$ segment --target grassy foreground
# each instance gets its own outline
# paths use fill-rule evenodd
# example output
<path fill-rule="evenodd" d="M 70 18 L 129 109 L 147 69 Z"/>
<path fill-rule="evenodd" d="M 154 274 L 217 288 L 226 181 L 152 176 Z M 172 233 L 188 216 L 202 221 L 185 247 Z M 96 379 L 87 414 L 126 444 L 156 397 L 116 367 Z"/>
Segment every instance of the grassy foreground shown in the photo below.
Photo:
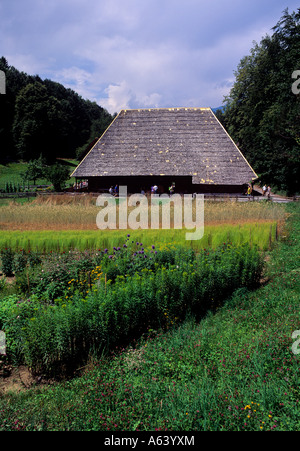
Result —
<path fill-rule="evenodd" d="M 186 240 L 186 234 L 191 233 L 187 229 L 179 230 L 130 230 L 126 231 L 122 230 L 106 230 L 102 231 L 86 230 L 68 230 L 56 231 L 50 230 L 44 231 L 40 230 L 36 231 L 2 231 L 0 237 L 0 249 L 9 248 L 15 251 L 22 249 L 26 251 L 30 250 L 45 253 L 56 251 L 60 252 L 67 251 L 74 249 L 81 251 L 88 249 L 94 250 L 117 247 L 123 245 L 124 237 L 129 232 L 133 239 L 137 241 L 143 242 L 145 246 L 149 246 L 153 243 L 168 244 L 174 244 L 180 246 L 187 246 L 194 249 L 215 248 L 225 242 L 230 242 L 236 245 L 241 245 L 245 243 L 250 243 L 262 250 L 268 250 L 276 238 L 278 226 L 276 222 L 256 222 L 239 225 L 231 225 L 227 224 L 211 226 L 206 226 L 204 230 L 204 237 L 200 240 Z"/>
<path fill-rule="evenodd" d="M 149 331 L 149 336 L 127 349 L 116 349 L 114 355 L 100 361 L 92 361 L 81 377 L 46 388 L 35 388 L 19 394 L 12 393 L 0 396 L 0 430 L 83 430 L 124 431 L 144 430 L 205 431 L 209 430 L 226 431 L 300 430 L 299 387 L 300 358 L 292 352 L 292 333 L 300 328 L 299 305 L 299 257 L 300 207 L 295 204 L 286 207 L 292 215 L 288 223 L 287 237 L 282 240 L 270 254 L 267 271 L 268 283 L 254 292 L 239 289 L 215 314 L 211 313 L 198 324 L 191 318 L 178 328 L 162 334 Z"/>

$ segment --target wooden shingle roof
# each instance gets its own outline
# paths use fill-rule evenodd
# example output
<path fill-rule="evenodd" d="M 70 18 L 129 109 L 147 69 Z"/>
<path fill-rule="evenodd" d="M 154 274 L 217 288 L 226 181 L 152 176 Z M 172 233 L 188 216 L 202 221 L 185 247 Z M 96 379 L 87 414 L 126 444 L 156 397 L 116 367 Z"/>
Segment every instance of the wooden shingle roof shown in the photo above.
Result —
<path fill-rule="evenodd" d="M 146 109 L 122 110 L 95 145 L 75 170 L 72 176 L 82 178 L 101 176 L 156 176 L 160 175 L 173 176 L 192 176 L 193 184 L 241 185 L 257 178 L 257 176 L 210 108 L 170 108 L 168 109 Z"/>

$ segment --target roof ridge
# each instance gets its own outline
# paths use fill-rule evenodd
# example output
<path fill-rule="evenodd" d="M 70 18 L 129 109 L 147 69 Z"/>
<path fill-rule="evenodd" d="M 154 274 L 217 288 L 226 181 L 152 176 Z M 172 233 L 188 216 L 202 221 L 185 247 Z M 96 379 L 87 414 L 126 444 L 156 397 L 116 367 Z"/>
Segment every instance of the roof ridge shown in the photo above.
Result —
<path fill-rule="evenodd" d="M 191 110 L 197 111 L 199 110 L 203 110 L 207 111 L 211 110 L 211 107 L 159 107 L 155 108 L 124 108 L 120 110 L 120 113 L 124 111 L 124 112 L 133 111 L 150 111 L 163 110 L 167 111 L 182 110 L 186 110 L 184 111 Z"/>

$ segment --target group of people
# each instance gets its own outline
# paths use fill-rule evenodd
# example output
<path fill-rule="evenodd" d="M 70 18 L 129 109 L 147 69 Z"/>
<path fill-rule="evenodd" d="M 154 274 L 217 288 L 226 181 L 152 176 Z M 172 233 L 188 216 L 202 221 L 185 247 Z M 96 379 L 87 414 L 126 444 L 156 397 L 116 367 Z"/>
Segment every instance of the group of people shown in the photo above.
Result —
<path fill-rule="evenodd" d="M 151 194 L 157 194 L 159 193 L 159 189 L 157 185 L 153 185 L 152 187 L 151 185 Z M 169 194 L 171 195 L 175 193 L 175 182 L 174 182 L 169 186 L 168 191 L 169 189 Z"/>
<path fill-rule="evenodd" d="M 263 192 L 262 195 L 267 197 L 269 200 L 271 196 L 271 189 L 270 185 L 266 186 L 265 184 L 262 189 Z M 249 184 L 246 192 L 247 196 L 251 196 L 251 195 L 253 192 L 253 186 L 250 184 Z"/>
<path fill-rule="evenodd" d="M 118 196 L 119 190 L 119 186 L 117 185 L 113 186 L 112 185 L 109 189 L 109 194 L 114 195 L 116 197 Z"/>
<path fill-rule="evenodd" d="M 268 188 L 266 185 L 264 185 L 262 191 L 263 189 L 263 196 L 267 196 L 268 198 L 269 199 L 270 199 L 271 193 L 271 188 L 268 184 Z"/>
<path fill-rule="evenodd" d="M 265 184 L 262 189 L 263 193 L 262 195 L 267 197 L 269 200 L 271 196 L 271 189 L 270 185 L 266 186 Z M 119 192 L 119 187 L 120 186 L 116 185 L 109 188 L 109 192 L 111 195 L 118 196 Z M 156 184 L 152 186 L 151 187 L 151 194 L 158 194 L 159 189 L 157 185 Z M 251 196 L 253 192 L 253 185 L 249 184 L 246 192 L 247 196 Z M 175 193 L 175 183 L 173 182 L 169 188 L 169 194 L 171 195 Z M 145 194 L 144 188 L 140 193 Z"/>

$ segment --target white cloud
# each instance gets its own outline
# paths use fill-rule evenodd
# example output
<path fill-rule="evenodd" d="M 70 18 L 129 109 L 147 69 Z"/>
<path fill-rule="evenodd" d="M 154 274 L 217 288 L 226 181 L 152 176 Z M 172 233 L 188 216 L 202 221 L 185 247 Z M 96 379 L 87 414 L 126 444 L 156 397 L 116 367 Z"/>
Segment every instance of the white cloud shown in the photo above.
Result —
<path fill-rule="evenodd" d="M 123 81 L 119 84 L 115 85 L 111 84 L 105 90 L 106 95 L 107 93 L 107 98 L 101 98 L 98 103 L 108 110 L 112 114 L 116 112 L 118 113 L 121 109 L 125 109 L 129 108 L 130 102 L 133 96 L 133 94 L 130 89 L 126 81 Z"/>
<path fill-rule="evenodd" d="M 286 5 L 295 10 L 298 5 L 296 0 L 243 0 L 216 0 L 207 4 L 202 0 L 75 0 L 30 0 L 23 2 L 14 1 L 0 3 L 1 19 L 0 40 L 3 54 L 10 64 L 30 74 L 38 74 L 43 78 L 51 78 L 73 89 L 85 98 L 93 99 L 113 113 L 123 108 L 182 106 L 219 106 L 229 91 L 234 79 L 234 73 L 241 58 L 250 52 L 254 40 L 259 41 L 277 22 Z"/>
<path fill-rule="evenodd" d="M 94 93 L 92 87 L 93 81 L 93 77 L 92 73 L 77 67 L 73 66 L 74 67 L 65 68 L 59 72 L 55 73 L 55 80 L 59 82 L 68 88 L 72 89 L 78 93 L 84 98 L 91 100 L 97 100 L 94 97 Z"/>
<path fill-rule="evenodd" d="M 108 97 L 104 97 L 99 100 L 99 104 L 105 108 L 112 114 L 117 113 L 123 109 L 126 109 L 134 107 L 159 107 L 161 99 L 161 95 L 157 93 L 145 94 L 137 95 L 137 93 L 131 89 L 131 88 L 125 80 L 120 83 L 115 85 L 111 84 L 105 89 L 105 93 Z"/>
<path fill-rule="evenodd" d="M 37 75 L 45 71 L 50 63 L 50 58 L 46 61 L 39 58 L 31 54 L 12 53 L 10 54 L 6 54 L 5 56 L 8 62 L 8 64 L 15 67 L 20 71 L 24 72 L 31 75 Z"/>

